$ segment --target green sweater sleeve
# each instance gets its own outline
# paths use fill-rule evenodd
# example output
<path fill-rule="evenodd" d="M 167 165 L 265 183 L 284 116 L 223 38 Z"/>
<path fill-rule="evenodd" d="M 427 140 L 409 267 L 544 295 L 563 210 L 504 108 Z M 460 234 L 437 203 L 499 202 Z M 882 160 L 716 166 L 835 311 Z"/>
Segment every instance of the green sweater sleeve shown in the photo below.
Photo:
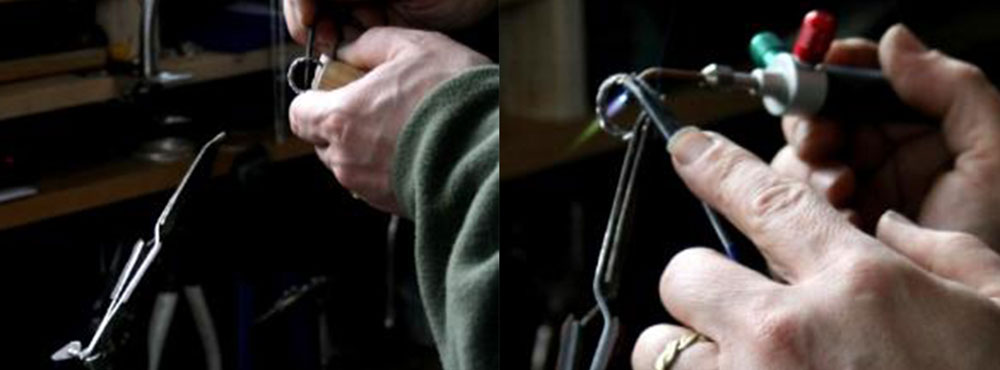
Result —
<path fill-rule="evenodd" d="M 415 247 L 417 276 L 421 294 L 444 369 L 495 369 L 499 368 L 499 224 L 499 89 L 500 71 L 497 65 L 472 69 L 440 85 L 420 103 L 415 113 L 400 135 L 394 167 L 394 187 L 402 210 L 416 224 Z"/>

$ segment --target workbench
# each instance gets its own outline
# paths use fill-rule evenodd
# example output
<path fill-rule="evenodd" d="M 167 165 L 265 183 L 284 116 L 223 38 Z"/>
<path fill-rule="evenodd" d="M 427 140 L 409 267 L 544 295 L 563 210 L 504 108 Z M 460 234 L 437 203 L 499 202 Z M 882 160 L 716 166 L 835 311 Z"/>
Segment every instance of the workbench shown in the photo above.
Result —
<path fill-rule="evenodd" d="M 0 231 L 56 217 L 86 210 L 166 190 L 176 186 L 189 165 L 190 159 L 171 163 L 155 163 L 137 158 L 127 157 L 74 170 L 54 173 L 46 173 L 34 184 L 38 189 L 38 194 L 0 204 Z M 9 119 L 122 98 L 129 77 L 110 75 L 100 72 L 85 75 L 71 73 L 0 84 L 0 125 L 6 124 Z M 271 49 L 265 48 L 242 53 L 199 52 L 196 56 L 168 58 L 160 61 L 164 70 L 191 73 L 192 79 L 183 81 L 180 86 L 218 80 L 269 70 L 273 66 Z M 263 145 L 272 161 L 283 161 L 313 154 L 312 146 L 295 138 L 278 142 L 271 129 L 235 134 L 221 149 L 212 175 L 221 175 L 229 172 L 235 158 L 244 150 L 256 144 Z M 290 57 L 300 54 L 303 48 L 299 46 L 288 46 L 285 54 Z"/>
<path fill-rule="evenodd" d="M 82 211 L 154 193 L 176 187 L 190 164 L 190 159 L 171 163 L 156 163 L 136 158 L 125 158 L 113 162 L 65 173 L 48 174 L 37 183 L 39 194 L 5 203 L 0 203 L 0 231 L 55 217 Z M 273 134 L 264 131 L 241 135 L 235 135 L 222 146 L 213 169 L 213 177 L 229 173 L 236 157 L 253 144 L 261 144 L 267 149 L 270 160 L 278 162 L 314 154 L 313 146 L 294 138 L 281 142 L 274 141 Z"/>

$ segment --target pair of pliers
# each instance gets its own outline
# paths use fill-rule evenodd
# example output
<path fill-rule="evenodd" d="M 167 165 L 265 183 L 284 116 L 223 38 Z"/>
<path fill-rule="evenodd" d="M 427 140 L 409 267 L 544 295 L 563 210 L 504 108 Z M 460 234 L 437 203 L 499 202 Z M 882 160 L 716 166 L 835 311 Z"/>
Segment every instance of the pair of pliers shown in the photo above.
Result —
<path fill-rule="evenodd" d="M 122 308 L 128 301 L 162 249 L 163 241 L 168 239 L 175 228 L 179 211 L 191 195 L 206 185 L 211 176 L 213 164 L 220 144 L 227 135 L 222 131 L 205 144 L 201 149 L 173 194 L 163 209 L 154 226 L 152 239 L 145 241 L 141 239 L 136 242 L 128 259 L 112 291 L 107 308 L 87 347 L 82 347 L 81 341 L 71 341 L 50 356 L 53 361 L 77 359 L 89 364 L 106 356 L 105 346 L 108 342 L 110 328 L 119 316 Z"/>

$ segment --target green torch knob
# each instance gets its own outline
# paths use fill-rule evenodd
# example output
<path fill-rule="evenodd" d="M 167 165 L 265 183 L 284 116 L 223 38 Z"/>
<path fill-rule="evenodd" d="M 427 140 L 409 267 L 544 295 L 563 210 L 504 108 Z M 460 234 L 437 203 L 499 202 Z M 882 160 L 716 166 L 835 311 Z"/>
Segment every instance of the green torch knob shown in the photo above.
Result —
<path fill-rule="evenodd" d="M 752 61 L 757 67 L 766 68 L 778 53 L 786 52 L 786 48 L 783 42 L 778 36 L 773 33 L 768 31 L 764 31 L 753 36 L 750 42 L 749 49 Z"/>

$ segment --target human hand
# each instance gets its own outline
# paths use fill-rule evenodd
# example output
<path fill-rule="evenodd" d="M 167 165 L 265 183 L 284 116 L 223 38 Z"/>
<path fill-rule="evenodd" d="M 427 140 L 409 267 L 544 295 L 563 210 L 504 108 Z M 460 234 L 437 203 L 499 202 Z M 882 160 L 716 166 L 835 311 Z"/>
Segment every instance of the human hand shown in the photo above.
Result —
<path fill-rule="evenodd" d="M 331 169 L 342 185 L 377 208 L 387 212 L 398 213 L 397 201 L 391 185 L 391 174 L 398 136 L 420 101 L 439 84 L 460 74 L 470 68 L 489 63 L 489 59 L 437 33 L 389 27 L 377 27 L 366 31 L 357 41 L 338 50 L 338 56 L 342 61 L 369 71 L 365 76 L 341 88 L 330 91 L 311 90 L 297 96 L 290 107 L 290 122 L 293 133 L 316 147 L 317 154 L 327 167 Z"/>
<path fill-rule="evenodd" d="M 1000 198 L 994 194 L 1000 187 L 1000 95 L 977 67 L 928 49 L 904 26 L 896 25 L 887 31 L 878 45 L 866 40 L 850 39 L 835 42 L 826 58 L 826 63 L 875 67 L 881 62 L 883 72 L 903 101 L 941 124 L 932 128 L 907 124 L 880 123 L 875 125 L 845 124 L 818 117 L 785 116 L 782 126 L 788 145 L 775 156 L 771 165 L 777 172 L 806 181 L 834 205 L 849 210 L 864 229 L 871 230 L 880 214 L 889 208 L 897 209 L 931 228 L 969 232 L 995 248 L 1000 247 Z"/>
<path fill-rule="evenodd" d="M 352 40 L 365 29 L 377 26 L 395 26 L 439 30 L 448 30 L 466 26 L 482 18 L 495 8 L 497 3 L 495 0 L 393 0 L 385 2 L 379 2 L 352 0 L 318 0 L 337 5 L 335 11 L 348 11 L 350 15 L 363 29 L 358 29 L 350 24 L 337 24 L 333 13 L 318 13 L 317 0 L 284 0 L 284 11 L 286 23 L 292 37 L 299 43 L 306 43 L 308 30 L 315 22 L 317 27 L 316 42 L 319 50 L 326 52 L 336 49 L 336 40 Z M 345 35 L 336 34 L 342 27 Z M 320 5 L 319 9 L 329 9 Z"/>
<path fill-rule="evenodd" d="M 671 369 L 993 369 L 1000 361 L 1000 258 L 977 238 L 965 233 L 936 231 L 918 226 L 893 213 L 883 214 L 877 226 L 877 240 L 858 229 L 807 184 L 778 173 L 755 156 L 718 134 L 689 129 L 676 134 L 668 145 L 676 171 L 693 192 L 723 214 L 758 246 L 782 284 L 733 262 L 714 251 L 702 248 L 688 249 L 674 257 L 664 271 L 659 286 L 660 298 L 670 314 L 686 327 L 663 324 L 648 328 L 637 341 L 632 356 L 633 369 L 651 369 L 668 342 L 696 330 L 712 340 L 697 342 L 680 353 Z"/>

